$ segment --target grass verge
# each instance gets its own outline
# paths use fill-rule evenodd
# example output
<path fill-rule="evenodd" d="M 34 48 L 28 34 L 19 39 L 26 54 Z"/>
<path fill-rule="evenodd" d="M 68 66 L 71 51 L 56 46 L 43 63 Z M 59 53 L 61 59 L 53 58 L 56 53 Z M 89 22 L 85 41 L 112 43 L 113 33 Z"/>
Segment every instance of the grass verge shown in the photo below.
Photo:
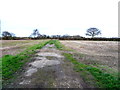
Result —
<path fill-rule="evenodd" d="M 108 73 L 104 72 L 98 68 L 90 66 L 90 65 L 83 64 L 79 62 L 75 59 L 74 59 L 72 54 L 68 53 L 65 53 L 63 54 L 67 59 L 68 60 L 74 64 L 74 67 L 75 71 L 79 72 L 82 71 L 88 71 L 94 76 L 97 81 L 97 83 L 100 87 L 105 88 L 119 88 L 120 86 L 120 80 L 119 82 L 118 77 L 115 77 Z"/>
<path fill-rule="evenodd" d="M 34 54 L 36 49 L 40 49 L 48 43 L 50 41 L 44 41 L 39 44 L 37 44 L 33 46 L 28 48 L 24 51 L 19 54 L 15 55 L 16 56 L 10 55 L 6 55 L 1 58 L 0 57 L 0 61 L 2 61 L 2 80 L 4 81 L 9 79 L 12 78 L 15 73 L 16 72 L 26 63 L 31 56 L 33 54 Z"/>

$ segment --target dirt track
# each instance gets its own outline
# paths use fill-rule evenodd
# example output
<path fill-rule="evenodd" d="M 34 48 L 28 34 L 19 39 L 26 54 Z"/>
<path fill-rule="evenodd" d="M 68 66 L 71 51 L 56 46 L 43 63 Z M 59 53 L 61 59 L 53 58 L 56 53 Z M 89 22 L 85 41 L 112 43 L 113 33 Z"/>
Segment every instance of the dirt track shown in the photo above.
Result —
<path fill-rule="evenodd" d="M 74 71 L 73 70 L 73 66 L 70 62 L 66 61 L 64 57 L 61 53 L 63 52 L 58 50 L 57 50 L 55 46 L 47 44 L 47 45 L 42 48 L 42 49 L 37 51 L 36 55 L 26 64 L 21 73 L 19 73 L 19 75 L 17 79 L 13 80 L 13 82 L 9 85 L 5 86 L 11 88 L 85 88 L 89 87 L 82 79 L 78 73 Z"/>

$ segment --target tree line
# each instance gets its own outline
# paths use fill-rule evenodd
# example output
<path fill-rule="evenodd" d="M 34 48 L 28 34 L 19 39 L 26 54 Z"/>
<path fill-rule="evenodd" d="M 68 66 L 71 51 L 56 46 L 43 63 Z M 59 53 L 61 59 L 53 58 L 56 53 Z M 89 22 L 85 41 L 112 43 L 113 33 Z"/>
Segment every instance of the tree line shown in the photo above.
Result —
<path fill-rule="evenodd" d="M 38 29 L 33 30 L 33 34 L 32 32 L 31 35 L 28 37 L 16 37 L 14 33 L 11 33 L 7 31 L 3 31 L 2 34 L 2 35 L 1 39 L 6 40 L 19 40 L 23 39 L 21 40 L 25 39 L 23 40 L 27 39 L 27 40 L 31 39 L 35 40 L 40 39 L 52 39 L 67 40 L 96 40 L 101 41 L 99 40 L 104 41 L 120 41 L 120 38 L 112 38 L 98 37 L 94 37 L 101 34 L 101 31 L 99 29 L 95 28 L 89 28 L 88 30 L 87 28 L 86 35 L 87 36 L 91 36 L 91 38 L 86 38 L 79 35 L 76 35 L 72 36 L 65 34 L 67 35 L 53 35 L 51 36 L 47 35 L 43 34 L 45 35 L 40 34 Z"/>

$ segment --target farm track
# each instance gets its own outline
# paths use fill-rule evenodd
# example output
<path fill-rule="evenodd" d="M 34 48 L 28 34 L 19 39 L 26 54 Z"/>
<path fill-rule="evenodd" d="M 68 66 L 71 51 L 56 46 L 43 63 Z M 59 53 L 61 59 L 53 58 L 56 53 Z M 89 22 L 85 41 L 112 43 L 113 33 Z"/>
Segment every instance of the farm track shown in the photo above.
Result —
<path fill-rule="evenodd" d="M 22 71 L 16 79 L 10 84 L 5 87 L 6 88 L 88 88 L 89 86 L 85 83 L 77 72 L 73 71 L 73 66 L 70 62 L 66 61 L 63 55 L 62 54 L 64 51 L 57 50 L 55 46 L 53 45 L 48 44 L 41 49 L 36 51 L 37 52 L 34 56 L 24 67 Z"/>

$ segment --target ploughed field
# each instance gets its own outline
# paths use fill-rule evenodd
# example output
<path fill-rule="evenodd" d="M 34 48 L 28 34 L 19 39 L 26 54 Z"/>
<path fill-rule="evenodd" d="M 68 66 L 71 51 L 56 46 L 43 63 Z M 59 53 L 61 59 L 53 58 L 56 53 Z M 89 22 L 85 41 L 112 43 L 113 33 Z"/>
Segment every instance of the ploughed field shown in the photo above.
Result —
<path fill-rule="evenodd" d="M 57 40 L 7 40 L 3 40 L 0 49 L 2 52 L 1 56 L 2 66 L 2 74 L 3 88 L 118 88 L 120 87 L 118 77 L 118 42 L 108 41 L 83 41 Z"/>

